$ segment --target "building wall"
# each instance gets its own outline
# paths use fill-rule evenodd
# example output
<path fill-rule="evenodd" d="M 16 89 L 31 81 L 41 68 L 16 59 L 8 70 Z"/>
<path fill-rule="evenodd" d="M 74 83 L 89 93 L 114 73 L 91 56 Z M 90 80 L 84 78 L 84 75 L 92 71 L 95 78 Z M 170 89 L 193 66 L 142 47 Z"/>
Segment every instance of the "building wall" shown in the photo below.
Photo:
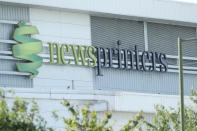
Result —
<path fill-rule="evenodd" d="M 94 14 L 104 15 L 110 17 L 111 16 L 118 18 L 118 17 L 125 18 L 135 18 L 138 20 L 146 20 L 150 21 L 155 20 L 159 22 L 164 21 L 167 23 L 180 23 L 184 24 L 185 23 L 189 23 L 192 25 L 196 25 L 197 18 L 195 12 L 197 12 L 196 4 L 189 4 L 186 2 L 176 2 L 173 0 L 145 0 L 147 1 L 141 0 L 123 0 L 125 1 L 119 0 L 107 0 L 109 1 L 103 0 L 84 0 L 82 3 L 77 0 L 52 0 L 48 1 L 38 0 L 37 1 L 33 0 L 19 0 L 21 1 L 15 0 L 0 0 L 3 1 L 13 3 L 24 4 L 30 6 L 36 7 L 52 8 L 72 11 L 79 12 L 84 12 Z"/>
<path fill-rule="evenodd" d="M 154 113 L 154 104 L 163 104 L 168 107 L 171 106 L 177 109 L 177 102 L 179 101 L 178 92 L 178 73 L 177 59 L 175 47 L 175 37 L 167 34 L 164 38 L 172 41 L 164 43 L 166 41 L 158 38 L 163 38 L 162 33 L 168 33 L 169 29 L 174 29 L 170 34 L 174 34 L 181 31 L 188 37 L 195 35 L 195 31 L 196 17 L 195 13 L 190 13 L 196 11 L 196 7 L 192 5 L 182 5 L 178 3 L 172 3 L 161 1 L 148 0 L 146 4 L 142 1 L 137 0 L 133 1 L 129 4 L 128 0 L 123 2 L 118 0 L 116 2 L 108 1 L 91 1 L 85 0 L 84 3 L 76 4 L 74 0 L 71 1 L 53 0 L 45 2 L 23 1 L 8 0 L 6 1 L 17 3 L 22 3 L 26 5 L 14 4 L 9 4 L 9 11 L 16 12 L 15 9 L 22 11 L 26 15 L 31 25 L 36 25 L 41 34 L 32 36 L 43 41 L 44 51 L 38 55 L 44 57 L 44 64 L 39 70 L 39 75 L 28 83 L 31 83 L 26 86 L 24 80 L 28 79 L 29 74 L 17 72 L 12 64 L 12 70 L 5 71 L 9 68 L 10 63 L 6 64 L 8 60 L 16 60 L 11 55 L 12 52 L 5 50 L 11 46 L 0 46 L 1 54 L 0 58 L 5 60 L 1 61 L 0 82 L 1 88 L 8 87 L 16 92 L 15 96 L 26 98 L 35 98 L 41 109 L 41 113 L 53 127 L 62 130 L 63 126 L 62 123 L 58 124 L 51 119 L 51 111 L 58 110 L 63 115 L 62 108 L 58 103 L 63 99 L 68 99 L 76 104 L 83 105 L 88 102 L 94 103 L 92 108 L 102 113 L 107 110 L 114 110 L 114 120 L 118 123 L 113 127 L 118 130 L 120 124 L 124 123 L 138 111 L 143 110 L 150 122 L 152 118 L 150 114 Z M 168 56 L 171 63 L 169 73 L 162 74 L 150 72 L 143 72 L 107 69 L 103 69 L 104 77 L 97 77 L 94 69 L 83 67 L 56 65 L 49 64 L 47 42 L 52 42 L 87 45 L 97 45 L 104 46 L 114 46 L 117 38 L 126 38 L 121 40 L 126 43 L 128 48 L 131 46 L 128 42 L 136 38 L 134 42 L 135 44 L 139 43 L 142 50 L 169 52 Z M 188 96 L 190 90 L 196 81 L 196 66 L 193 61 L 197 60 L 193 54 L 197 46 L 193 45 L 189 47 L 193 53 L 188 53 L 187 58 L 184 56 L 185 68 L 185 92 Z M 19 19 L 6 19 L 10 14 L 3 13 L 2 8 L 0 8 L 2 15 L 6 14 L 6 17 L 0 19 L 1 23 L 9 23 L 11 30 L 13 30 L 12 26 L 17 24 Z M 104 20 L 108 21 L 109 26 L 103 25 L 107 23 L 98 22 L 97 26 L 93 26 L 90 16 L 96 16 L 105 17 Z M 144 38 L 144 22 L 151 21 L 147 23 L 148 30 L 147 34 L 153 33 L 147 41 Z M 116 25 L 116 27 L 109 21 L 105 19 L 107 17 L 113 18 Z M 114 37 L 108 36 L 104 39 L 103 35 L 109 35 L 113 29 Z M 136 35 L 134 31 L 134 33 L 129 37 L 130 30 L 139 31 Z M 184 101 L 187 105 L 191 105 L 187 96 Z M 2 31 L 0 38 L 6 34 L 7 29 Z M 126 29 L 127 33 L 115 34 L 121 30 L 123 33 Z M 17 18 L 24 19 L 18 14 L 16 14 Z M 4 41 L 6 44 L 14 42 L 12 41 Z M 121 6 L 126 8 L 117 8 L 117 6 Z M 129 24 L 136 24 L 133 27 Z M 3 2 L 3 7 L 7 7 Z M 140 7 L 147 5 L 143 9 Z M 167 8 L 169 12 L 164 12 Z M 9 34 L 9 40 L 11 39 L 11 35 Z M 162 47 L 157 45 L 162 43 Z M 159 30 L 161 35 L 154 37 L 159 34 Z M 25 88 L 14 88 L 16 87 L 23 87 Z M 9 99 L 13 100 L 13 96 Z M 135 5 L 135 8 L 130 7 Z M 94 33 L 98 33 L 96 36 Z M 27 89 L 26 87 L 32 87 Z M 162 22 L 159 24 L 155 23 Z M 147 11 L 149 9 L 153 10 Z"/>
<path fill-rule="evenodd" d="M 155 51 L 165 53 L 168 55 L 174 55 L 174 56 L 178 55 L 177 42 L 178 37 L 182 38 L 183 39 L 192 38 L 197 36 L 196 32 L 196 28 L 194 27 L 187 26 L 173 25 L 168 24 L 156 23 L 150 22 L 152 23 L 147 23 L 148 44 L 149 50 L 150 51 Z M 186 56 L 191 57 L 195 57 L 197 56 L 196 52 L 195 52 L 197 48 L 196 41 L 189 41 L 185 44 L 183 44 L 183 55 Z"/>
<path fill-rule="evenodd" d="M 96 71 L 90 68 L 71 66 L 53 65 L 46 63 L 50 60 L 47 59 L 43 66 L 39 70 L 39 75 L 33 81 L 28 78 L 27 74 L 19 73 L 15 74 L 16 70 L 15 65 L 16 59 L 7 60 L 5 56 L 1 61 L 1 73 L 7 73 L 6 75 L 2 75 L 0 84 L 4 87 L 32 87 L 44 90 L 65 90 L 69 89 L 82 90 L 84 89 L 89 90 L 93 89 L 105 90 L 130 91 L 144 93 L 169 94 L 174 95 L 178 94 L 178 73 L 155 73 L 151 72 L 147 73 L 143 72 L 130 71 L 110 69 L 102 69 L 105 75 L 102 77 L 96 77 Z M 122 43 L 121 48 L 131 48 L 135 45 L 139 45 L 140 50 L 145 50 L 146 44 L 145 45 L 144 26 L 142 21 L 115 19 L 99 17 L 91 17 L 87 14 L 73 13 L 61 11 L 53 10 L 30 8 L 30 21 L 32 25 L 36 25 L 41 34 L 32 36 L 43 41 L 44 51 L 40 54 L 41 56 L 48 55 L 48 47 L 47 42 L 57 42 L 61 44 L 65 42 L 69 44 L 74 43 L 74 44 L 91 45 L 91 43 L 95 46 L 116 47 L 116 41 L 121 39 Z M 176 40 L 179 35 L 184 38 L 196 36 L 195 27 L 190 27 L 180 26 L 161 24 L 147 23 L 148 47 L 148 51 L 160 51 L 176 57 Z M 27 12 L 29 9 L 23 7 L 10 5 L 8 6 L 3 6 L 2 10 L 6 14 L 2 15 L 2 20 L 7 20 L 7 22 L 21 20 L 24 15 L 24 19 L 28 19 Z M 194 86 L 195 82 L 195 73 L 193 69 L 196 65 L 190 58 L 183 63 L 191 68 L 191 72 L 185 75 L 185 94 L 189 95 L 190 91 Z M 185 45 L 184 48 L 184 55 L 194 58 L 196 45 L 192 42 Z M 14 24 L 9 24 L 1 23 L 1 25 L 5 25 L 12 28 L 7 34 L 7 38 L 3 38 L 8 28 L 4 29 L 1 36 L 3 40 L 11 40 L 11 34 L 14 28 Z M 5 51 L 11 51 L 11 45 L 7 42 L 3 42 L 1 45 L 2 56 Z M 175 59 L 169 59 L 169 65 L 173 65 L 177 66 L 177 60 Z M 141 81 L 147 81 L 149 89 L 144 85 L 143 85 Z M 126 78 L 132 78 L 136 80 L 133 82 Z M 16 15 L 12 16 L 13 12 L 20 12 Z M 8 16 L 13 19 L 8 20 Z M 173 83 L 169 81 L 177 81 Z M 169 84 L 166 89 L 166 84 Z"/>
<path fill-rule="evenodd" d="M 44 50 L 49 50 L 48 47 L 47 42 L 56 42 L 60 44 L 64 44 L 65 43 L 70 44 L 87 45 L 91 45 L 90 22 L 89 15 L 85 14 L 75 13 L 71 13 L 62 11 L 48 10 L 32 8 L 30 10 L 30 20 L 32 25 L 36 25 L 39 30 L 40 34 L 35 36 L 34 37 L 43 41 L 43 45 L 47 45 Z M 39 70 L 39 74 L 34 80 L 34 88 L 43 89 L 67 90 L 67 87 L 78 89 L 83 90 L 87 90 L 92 89 L 93 79 L 93 73 L 91 68 L 86 68 L 78 66 L 73 66 L 55 65 L 45 63 Z M 40 53 L 49 55 L 49 52 L 44 52 Z"/>
<path fill-rule="evenodd" d="M 150 72 L 142 72 L 130 70 L 109 69 L 102 69 L 103 76 L 95 76 L 94 79 L 95 80 L 94 87 L 97 90 L 119 91 L 126 91 L 140 93 L 163 94 L 173 95 L 177 95 L 179 94 L 178 73 L 170 73 Z M 197 77 L 196 75 L 190 74 L 185 74 L 184 77 L 184 90 L 185 95 L 189 95 L 190 94 L 192 89 L 196 88 Z"/>
<path fill-rule="evenodd" d="M 49 126 L 51 126 L 60 131 L 63 131 L 64 124 L 60 121 L 56 121 L 52 117 L 51 112 L 55 110 L 62 116 L 68 117 L 69 115 L 67 111 L 66 112 L 64 107 L 59 103 L 64 99 L 69 100 L 72 104 L 77 105 L 80 107 L 84 106 L 88 103 L 90 103 L 90 109 L 98 112 L 99 116 L 103 116 L 104 111 L 109 110 L 113 112 L 113 118 L 109 122 L 113 125 L 114 131 L 118 131 L 122 125 L 126 124 L 128 120 L 133 118 L 137 112 L 143 110 L 145 119 L 151 122 L 152 120 L 152 115 L 154 112 L 154 104 L 164 104 L 167 108 L 170 106 L 177 109 L 177 103 L 179 100 L 179 96 L 169 95 L 155 95 L 140 93 L 123 92 L 101 91 L 63 91 L 38 91 L 38 89 L 30 88 L 32 89 L 22 89 L 19 88 L 15 90 L 15 94 L 13 95 L 7 92 L 6 97 L 11 106 L 13 99 L 13 97 L 18 96 L 25 98 L 28 100 L 35 98 L 36 102 L 38 102 L 40 108 L 40 112 L 43 117 L 47 120 Z M 191 106 L 192 106 L 191 102 L 189 101 L 188 97 L 185 97 L 185 104 Z"/>
<path fill-rule="evenodd" d="M 4 20 L 4 22 L 0 22 L 0 56 L 1 54 L 0 63 L 0 86 L 3 87 L 16 87 L 31 88 L 33 85 L 33 81 L 26 76 L 16 75 L 11 75 L 10 72 L 17 72 L 15 64 L 16 62 L 20 63 L 22 62 L 21 60 L 11 59 L 6 59 L 6 54 L 9 58 L 10 55 L 5 51 L 11 52 L 11 49 L 13 44 L 8 42 L 7 40 L 12 40 L 12 37 L 15 26 L 14 24 L 9 24 L 8 21 L 19 21 L 24 20 L 29 21 L 29 8 L 25 7 L 20 7 L 12 5 L 9 5 L 5 3 L 0 2 L 0 20 Z"/>
<path fill-rule="evenodd" d="M 129 20 L 103 17 L 91 16 L 91 25 L 92 45 L 96 46 L 108 48 L 118 48 L 117 41 L 120 40 L 121 42 L 120 49 L 132 49 L 133 51 L 135 45 L 138 45 L 140 53 L 146 50 L 150 52 L 154 52 L 163 53 L 167 55 L 167 61 L 170 69 L 172 69 L 172 66 L 177 66 L 177 59 L 172 59 L 168 56 L 177 56 L 177 41 L 178 37 L 184 39 L 188 38 L 192 38 L 196 36 L 196 28 L 194 27 L 157 23 L 132 20 Z M 171 71 L 176 71 L 175 69 L 164 72 L 156 72 L 148 71 L 146 72 L 141 69 L 139 71 L 128 69 L 111 69 L 103 66 L 102 71 L 103 76 L 97 76 L 97 69 L 95 69 L 94 74 L 94 89 L 100 90 L 127 91 L 143 93 L 163 94 L 178 95 L 179 93 L 178 77 L 178 73 L 173 72 Z M 184 80 L 185 94 L 188 95 L 190 94 L 191 90 L 195 86 L 197 75 L 191 73 L 185 74 Z M 196 41 L 186 42 L 183 46 L 183 56 L 190 57 L 196 57 L 197 53 L 196 52 L 197 46 Z M 183 62 L 183 65 L 191 67 L 195 67 L 196 63 L 190 59 Z M 117 55 L 112 59 L 117 61 Z M 124 58 L 122 55 L 122 61 Z"/>
<path fill-rule="evenodd" d="M 135 21 L 120 19 L 113 18 L 109 18 L 101 17 L 91 16 L 91 29 L 92 43 L 94 46 L 98 46 L 108 48 L 116 48 L 118 47 L 117 42 L 119 39 L 121 42 L 120 48 L 129 49 L 134 48 L 135 45 L 139 45 L 138 46 L 141 51 L 144 51 L 145 49 L 144 38 L 144 26 L 143 21 Z"/>

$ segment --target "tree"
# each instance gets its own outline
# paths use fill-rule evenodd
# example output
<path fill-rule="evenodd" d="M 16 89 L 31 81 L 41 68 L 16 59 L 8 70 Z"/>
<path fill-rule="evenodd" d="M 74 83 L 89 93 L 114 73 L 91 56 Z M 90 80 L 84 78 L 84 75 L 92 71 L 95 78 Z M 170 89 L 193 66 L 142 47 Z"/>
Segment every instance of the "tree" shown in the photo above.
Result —
<path fill-rule="evenodd" d="M 15 98 L 13 104 L 11 108 L 9 107 L 5 99 L 5 91 L 4 91 L 0 89 L 0 131 L 52 131 L 52 129 L 46 127 L 46 121 L 40 116 L 39 112 L 39 108 L 37 104 L 33 99 L 32 102 L 28 102 L 20 98 Z"/>

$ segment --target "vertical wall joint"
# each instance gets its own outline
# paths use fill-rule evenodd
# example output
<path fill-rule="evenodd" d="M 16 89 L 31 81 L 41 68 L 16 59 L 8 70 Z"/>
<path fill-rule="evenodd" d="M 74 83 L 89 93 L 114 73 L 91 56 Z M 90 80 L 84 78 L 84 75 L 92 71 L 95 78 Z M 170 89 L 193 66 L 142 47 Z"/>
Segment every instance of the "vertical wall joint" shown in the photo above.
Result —
<path fill-rule="evenodd" d="M 144 39 L 145 47 L 145 51 L 148 51 L 148 39 L 147 26 L 147 22 L 144 21 Z"/>

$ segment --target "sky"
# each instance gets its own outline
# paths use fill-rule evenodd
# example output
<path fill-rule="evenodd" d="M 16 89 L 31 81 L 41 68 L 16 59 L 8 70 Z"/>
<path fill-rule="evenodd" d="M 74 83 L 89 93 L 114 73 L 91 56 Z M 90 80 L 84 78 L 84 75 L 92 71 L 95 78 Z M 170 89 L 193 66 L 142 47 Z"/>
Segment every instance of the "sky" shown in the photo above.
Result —
<path fill-rule="evenodd" d="M 174 1 L 178 1 L 191 3 L 197 3 L 197 0 L 171 0 Z"/>

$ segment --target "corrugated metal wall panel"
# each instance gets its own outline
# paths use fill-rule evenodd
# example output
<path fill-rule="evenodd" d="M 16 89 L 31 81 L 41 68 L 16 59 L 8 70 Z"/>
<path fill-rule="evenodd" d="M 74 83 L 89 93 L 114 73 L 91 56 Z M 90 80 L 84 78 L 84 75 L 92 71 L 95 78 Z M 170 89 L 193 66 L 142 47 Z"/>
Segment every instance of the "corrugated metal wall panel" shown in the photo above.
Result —
<path fill-rule="evenodd" d="M 0 87 L 8 87 L 21 88 L 21 87 L 25 88 L 32 87 L 33 83 L 34 82 L 27 77 L 25 76 L 8 75 L 6 75 L 0 74 Z"/>
<path fill-rule="evenodd" d="M 29 21 L 29 9 L 25 7 L 20 7 L 9 5 L 8 5 L 5 3 L 0 2 L 0 20 L 5 20 L 16 21 L 25 20 Z M 7 87 L 25 87 L 29 88 L 33 86 L 33 84 L 32 80 L 28 78 L 28 76 L 11 75 L 1 74 L 0 77 L 0 86 Z M 0 27 L 0 39 L 3 40 L 11 40 L 14 29 L 14 25 L 10 24 L 2 24 L 1 22 Z M 0 60 L 0 71 L 16 71 L 16 68 L 15 63 L 18 62 L 23 62 L 21 61 L 11 60 L 7 60 L 3 59 L 5 60 Z M 11 51 L 11 49 L 12 45 L 7 43 L 1 43 L 0 46 L 0 51 Z"/>
<path fill-rule="evenodd" d="M 126 20 L 114 19 L 99 17 L 92 16 L 91 19 L 91 29 L 92 39 L 92 43 L 94 46 L 111 47 L 117 47 L 117 41 L 121 39 L 122 45 L 120 45 L 124 48 L 134 48 L 134 45 L 138 45 L 140 50 L 144 50 L 145 47 L 144 42 L 144 31 L 143 22 L 141 22 Z"/>
<path fill-rule="evenodd" d="M 162 24 L 150 23 L 148 23 L 147 26 L 148 35 L 148 39 L 149 51 L 155 51 L 164 53 L 170 55 L 177 55 L 177 41 L 178 37 L 181 37 L 183 39 L 187 38 L 196 37 L 196 28 L 190 27 L 179 26 Z M 183 45 L 183 55 L 185 56 L 196 57 L 197 55 L 197 51 L 196 53 L 197 47 L 196 41 L 191 41 L 189 42 L 185 42 Z"/>
<path fill-rule="evenodd" d="M 24 7 L 20 7 L 11 5 L 7 5 L 6 3 L 0 3 L 0 9 L 1 7 L 0 11 L 1 9 L 0 15 L 0 19 L 5 20 L 11 20 L 16 21 L 25 20 L 29 21 L 29 8 Z"/>
<path fill-rule="evenodd" d="M 99 90 L 103 90 L 128 91 L 141 93 L 145 93 L 162 94 L 176 95 L 179 93 L 178 78 L 178 73 L 169 73 L 149 72 L 143 72 L 127 70 L 109 69 L 102 69 L 104 76 L 96 76 L 96 73 L 95 75 L 94 88 Z M 184 84 L 185 94 L 188 95 L 193 87 L 194 87 L 197 81 L 197 75 L 193 75 L 185 74 L 184 77 Z"/>
<path fill-rule="evenodd" d="M 16 71 L 16 67 L 15 64 L 17 61 L 10 60 L 0 59 L 0 71 Z"/>
<path fill-rule="evenodd" d="M 131 70 L 108 69 L 104 68 L 106 69 L 102 69 L 103 76 L 98 76 L 97 77 L 95 73 L 94 82 L 94 88 L 100 90 L 107 90 L 128 91 L 144 93 L 163 94 L 177 95 L 179 90 L 178 83 L 178 73 L 172 73 L 150 72 L 143 72 Z M 135 45 L 139 45 L 140 50 L 144 50 L 144 40 L 143 23 L 139 22 L 124 20 L 112 19 L 97 17 L 91 17 L 92 42 L 95 47 L 97 45 L 105 47 L 115 47 L 116 43 L 115 42 L 119 39 L 124 42 L 121 48 L 131 48 Z M 167 54 L 168 55 L 177 55 L 177 39 L 179 35 L 182 38 L 188 38 L 196 36 L 196 29 L 194 28 L 171 25 L 148 23 L 147 34 L 148 32 L 148 45 L 149 51 L 153 51 Z M 189 94 L 193 85 L 194 85 L 197 80 L 197 75 L 184 74 L 185 82 L 185 94 Z M 197 56 L 196 49 L 197 51 L 197 46 L 195 42 L 191 42 L 184 46 L 184 56 Z M 177 65 L 177 61 L 174 59 L 167 59 L 169 65 Z M 184 64 L 189 62 L 188 61 L 184 61 Z"/>
<path fill-rule="evenodd" d="M 1 28 L 0 32 L 1 36 L 0 34 L 0 39 L 2 39 L 7 40 L 12 39 L 13 29 L 14 31 L 14 25 L 8 24 L 4 24 L 0 23 L 0 30 Z"/>

